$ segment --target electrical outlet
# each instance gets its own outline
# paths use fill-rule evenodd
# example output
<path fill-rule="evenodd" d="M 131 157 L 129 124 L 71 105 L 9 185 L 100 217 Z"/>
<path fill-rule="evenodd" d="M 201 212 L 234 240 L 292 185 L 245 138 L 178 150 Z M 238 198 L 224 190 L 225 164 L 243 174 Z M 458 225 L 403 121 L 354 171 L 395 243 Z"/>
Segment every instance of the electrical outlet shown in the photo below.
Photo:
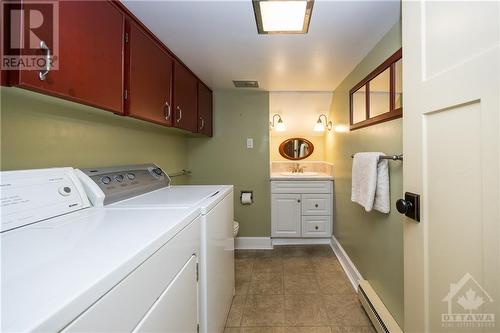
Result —
<path fill-rule="evenodd" d="M 247 138 L 246 141 L 246 146 L 248 149 L 252 149 L 253 147 L 253 138 Z"/>

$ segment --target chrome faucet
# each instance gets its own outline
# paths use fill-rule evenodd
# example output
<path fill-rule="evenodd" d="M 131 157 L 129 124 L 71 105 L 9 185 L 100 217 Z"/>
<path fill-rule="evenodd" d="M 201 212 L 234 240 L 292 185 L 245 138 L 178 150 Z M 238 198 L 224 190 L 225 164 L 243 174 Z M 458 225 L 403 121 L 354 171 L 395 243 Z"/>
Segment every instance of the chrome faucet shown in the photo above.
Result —
<path fill-rule="evenodd" d="M 304 166 L 300 166 L 300 165 L 301 164 L 297 163 L 292 167 L 290 169 L 292 173 L 303 173 L 304 171 L 305 166 L 304 168 Z"/>

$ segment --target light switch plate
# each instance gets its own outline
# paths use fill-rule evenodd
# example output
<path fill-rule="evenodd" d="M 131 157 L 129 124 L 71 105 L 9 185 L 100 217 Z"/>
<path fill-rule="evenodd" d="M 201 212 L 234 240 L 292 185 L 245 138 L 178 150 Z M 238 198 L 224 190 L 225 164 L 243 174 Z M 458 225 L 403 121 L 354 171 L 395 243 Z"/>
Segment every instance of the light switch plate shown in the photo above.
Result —
<path fill-rule="evenodd" d="M 253 138 L 247 138 L 246 141 L 246 145 L 248 149 L 253 148 Z"/>

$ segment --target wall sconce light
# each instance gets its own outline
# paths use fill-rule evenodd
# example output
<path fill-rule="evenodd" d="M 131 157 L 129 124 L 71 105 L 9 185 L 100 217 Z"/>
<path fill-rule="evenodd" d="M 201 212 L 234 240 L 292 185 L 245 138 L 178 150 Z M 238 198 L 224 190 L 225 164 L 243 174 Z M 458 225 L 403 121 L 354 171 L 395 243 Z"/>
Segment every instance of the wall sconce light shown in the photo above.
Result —
<path fill-rule="evenodd" d="M 317 132 L 324 132 L 326 127 L 327 128 L 329 132 L 331 130 L 333 125 L 331 121 L 328 121 L 328 119 L 326 115 L 325 114 L 321 114 L 318 118 L 317 122 L 314 127 L 313 130 Z M 322 121 L 322 117 L 324 117 L 324 122 Z"/>
<path fill-rule="evenodd" d="M 275 129 L 276 131 L 281 132 L 285 131 L 286 129 L 285 125 L 280 115 L 278 114 L 274 114 L 272 118 L 272 122 L 269 123 L 271 129 Z M 275 125 L 275 117 L 278 117 L 277 123 Z"/>

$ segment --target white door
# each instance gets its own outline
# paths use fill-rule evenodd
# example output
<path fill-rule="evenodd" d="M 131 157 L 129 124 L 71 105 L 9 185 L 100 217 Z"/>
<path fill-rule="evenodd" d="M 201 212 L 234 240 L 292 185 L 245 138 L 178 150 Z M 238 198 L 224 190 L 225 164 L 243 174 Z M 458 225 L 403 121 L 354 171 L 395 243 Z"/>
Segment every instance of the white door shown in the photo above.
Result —
<path fill-rule="evenodd" d="M 301 237 L 301 194 L 272 194 L 272 237 Z"/>
<path fill-rule="evenodd" d="M 196 271 L 197 261 L 197 257 L 193 255 L 180 272 L 169 285 L 150 309 L 135 329 L 134 332 L 154 332 L 177 333 L 193 333 L 197 332 L 198 318 L 198 304 L 197 275 Z"/>
<path fill-rule="evenodd" d="M 404 159 L 404 190 L 421 195 L 421 223 L 408 218 L 404 218 L 405 305 L 404 332 L 500 332 L 500 170 L 500 102 L 500 53 L 499 49 L 500 19 L 500 3 L 496 1 L 486 2 L 464 2 L 404 1 L 402 11 L 403 31 Z"/>

